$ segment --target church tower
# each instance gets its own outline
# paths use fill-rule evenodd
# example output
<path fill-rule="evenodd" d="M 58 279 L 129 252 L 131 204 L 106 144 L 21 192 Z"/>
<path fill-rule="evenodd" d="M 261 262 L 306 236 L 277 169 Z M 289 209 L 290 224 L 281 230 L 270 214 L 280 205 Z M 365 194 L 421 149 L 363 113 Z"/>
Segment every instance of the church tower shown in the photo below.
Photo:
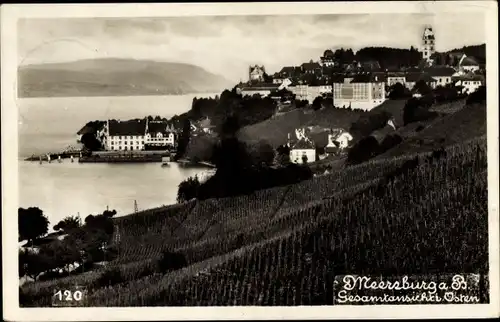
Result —
<path fill-rule="evenodd" d="M 424 31 L 422 39 L 422 43 L 423 59 L 427 61 L 429 61 L 432 54 L 435 53 L 435 36 L 431 26 L 427 26 Z"/>

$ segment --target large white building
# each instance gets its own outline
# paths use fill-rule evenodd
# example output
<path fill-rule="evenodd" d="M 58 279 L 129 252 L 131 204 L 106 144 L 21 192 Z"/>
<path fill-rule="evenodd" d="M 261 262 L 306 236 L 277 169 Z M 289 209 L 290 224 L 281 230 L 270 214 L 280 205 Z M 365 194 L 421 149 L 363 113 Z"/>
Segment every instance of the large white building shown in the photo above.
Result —
<path fill-rule="evenodd" d="M 172 125 L 162 121 L 150 121 L 146 118 L 126 121 L 114 120 L 108 120 L 104 128 L 105 134 L 103 138 L 103 144 L 106 150 L 113 151 L 135 151 L 146 150 L 150 147 L 159 146 L 175 146 L 175 130 Z"/>
<path fill-rule="evenodd" d="M 385 92 L 385 79 L 369 74 L 359 74 L 352 77 L 344 77 L 342 83 L 338 78 L 333 84 L 333 95 L 334 105 L 337 107 L 349 107 L 356 109 L 370 110 L 386 101 Z"/>

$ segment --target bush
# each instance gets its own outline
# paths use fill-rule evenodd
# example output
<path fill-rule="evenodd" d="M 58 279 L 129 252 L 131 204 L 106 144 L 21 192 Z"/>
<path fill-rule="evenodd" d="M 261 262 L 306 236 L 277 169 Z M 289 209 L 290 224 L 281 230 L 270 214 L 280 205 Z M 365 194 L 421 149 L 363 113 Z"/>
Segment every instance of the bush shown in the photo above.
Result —
<path fill-rule="evenodd" d="M 164 251 L 161 257 L 158 262 L 158 266 L 161 272 L 164 273 L 182 268 L 188 265 L 187 261 L 183 254 L 174 252 L 166 251 Z"/>
<path fill-rule="evenodd" d="M 379 152 L 379 154 L 383 153 L 387 151 L 395 146 L 399 144 L 403 141 L 402 137 L 396 134 L 391 134 L 386 136 L 380 145 Z"/>
<path fill-rule="evenodd" d="M 390 87 L 389 90 L 389 98 L 392 99 L 403 99 L 410 98 L 411 96 L 411 92 L 402 84 L 398 82 Z"/>
<path fill-rule="evenodd" d="M 480 86 L 475 92 L 471 93 L 467 99 L 466 104 L 469 105 L 478 103 L 482 103 L 486 101 L 486 87 L 484 86 Z"/>
<path fill-rule="evenodd" d="M 359 141 L 349 150 L 348 154 L 347 163 L 350 164 L 358 164 L 366 161 L 370 159 L 379 153 L 380 147 L 378 142 L 373 136 L 369 136 L 364 138 Z"/>
<path fill-rule="evenodd" d="M 349 131 L 356 136 L 360 137 L 364 137 L 370 134 L 374 131 L 384 127 L 387 124 L 388 120 L 392 118 L 392 116 L 388 111 L 383 111 L 378 113 L 365 115 L 361 117 L 357 121 L 352 124 Z"/>
<path fill-rule="evenodd" d="M 403 121 L 405 125 L 415 122 L 428 120 L 437 117 L 438 113 L 427 110 L 431 104 L 430 98 L 428 101 L 427 98 L 423 98 L 423 101 L 416 98 L 412 98 L 406 102 L 403 112 Z"/>

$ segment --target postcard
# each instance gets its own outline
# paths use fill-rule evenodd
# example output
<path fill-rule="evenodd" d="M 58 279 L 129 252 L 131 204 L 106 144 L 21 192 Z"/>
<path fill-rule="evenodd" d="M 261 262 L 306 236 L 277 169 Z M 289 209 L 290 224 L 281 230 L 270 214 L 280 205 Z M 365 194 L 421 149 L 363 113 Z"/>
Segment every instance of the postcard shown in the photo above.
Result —
<path fill-rule="evenodd" d="M 2 230 L 4 320 L 26 321 L 389 318 L 455 318 L 492 317 L 499 316 L 498 117 L 498 64 L 497 3 L 492 1 L 454 1 L 380 2 L 108 4 L 83 4 L 5 5 L 1 7 L 2 143 Z"/>

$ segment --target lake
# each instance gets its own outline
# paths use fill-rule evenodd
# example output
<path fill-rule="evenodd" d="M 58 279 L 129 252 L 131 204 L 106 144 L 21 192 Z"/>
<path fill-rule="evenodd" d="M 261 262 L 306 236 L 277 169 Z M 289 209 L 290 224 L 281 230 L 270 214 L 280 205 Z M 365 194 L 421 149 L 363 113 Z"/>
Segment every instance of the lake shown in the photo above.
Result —
<path fill-rule="evenodd" d="M 87 163 L 81 164 L 77 162 L 71 163 L 69 159 L 62 162 L 42 163 L 21 161 L 26 157 L 35 154 L 60 151 L 70 145 L 76 146 L 76 132 L 89 120 L 123 119 L 141 118 L 149 115 L 169 118 L 174 115 L 184 113 L 190 109 L 193 97 L 212 97 L 217 94 L 199 94 L 172 96 L 114 97 L 31 98 L 18 100 L 19 120 L 19 207 L 40 207 L 50 220 L 50 228 L 67 215 L 79 215 L 84 219 L 87 215 L 100 213 L 107 208 L 117 210 L 118 215 L 125 215 L 134 212 L 134 200 L 140 210 L 176 203 L 177 185 L 187 177 L 207 171 L 205 168 L 183 168 L 174 163 L 167 167 L 161 167 L 160 163 L 117 164 Z"/>

